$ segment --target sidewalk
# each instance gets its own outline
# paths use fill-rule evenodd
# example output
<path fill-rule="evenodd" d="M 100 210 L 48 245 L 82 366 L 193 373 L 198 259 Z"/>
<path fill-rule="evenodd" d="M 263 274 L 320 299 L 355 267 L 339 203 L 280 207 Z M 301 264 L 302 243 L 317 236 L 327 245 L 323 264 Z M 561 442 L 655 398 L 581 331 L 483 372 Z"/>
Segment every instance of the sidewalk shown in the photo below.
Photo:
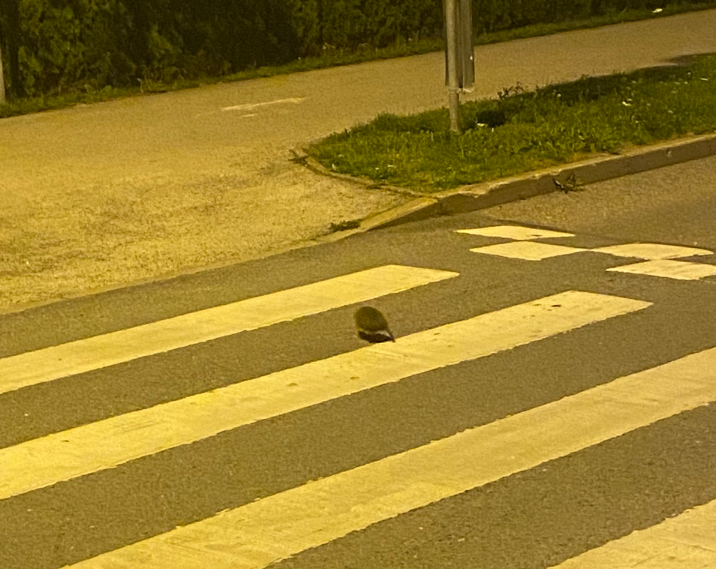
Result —
<path fill-rule="evenodd" d="M 329 224 L 362 218 L 404 203 L 407 198 L 320 176 L 289 160 L 291 148 L 371 119 L 380 112 L 416 112 L 445 105 L 443 53 L 424 55 L 116 101 L 0 120 L 0 314 L 32 305 L 215 266 L 245 261 L 314 242 L 328 231 Z M 476 48 L 476 89 L 470 98 L 488 97 L 518 82 L 527 87 L 667 63 L 683 55 L 716 52 L 716 9 L 658 19 L 484 46 Z"/>

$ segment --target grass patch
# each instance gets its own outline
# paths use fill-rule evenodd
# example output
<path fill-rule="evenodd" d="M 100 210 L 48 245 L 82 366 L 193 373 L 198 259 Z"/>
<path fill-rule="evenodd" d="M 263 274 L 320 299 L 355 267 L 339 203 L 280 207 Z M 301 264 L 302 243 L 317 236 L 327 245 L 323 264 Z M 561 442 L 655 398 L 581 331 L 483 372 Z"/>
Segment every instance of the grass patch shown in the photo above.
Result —
<path fill-rule="evenodd" d="M 582 159 L 594 153 L 617 153 L 629 147 L 648 144 L 690 134 L 702 134 L 716 131 L 716 56 L 703 56 L 684 65 L 654 68 L 603 77 L 586 77 L 574 82 L 550 86 L 528 92 L 519 87 L 507 89 L 496 99 L 461 104 L 461 134 L 449 133 L 448 109 L 440 109 L 409 116 L 381 115 L 370 123 L 330 136 L 308 148 L 307 153 L 335 172 L 365 177 L 391 185 L 412 187 L 435 191 L 499 178 Z"/>
<path fill-rule="evenodd" d="M 233 82 L 372 61 L 414 55 L 443 50 L 444 46 L 442 39 L 426 39 L 415 41 L 407 41 L 383 48 L 367 48 L 355 50 L 328 49 L 319 57 L 311 57 L 297 60 L 284 65 L 263 67 L 225 76 L 190 79 L 180 78 L 170 83 L 146 80 L 136 87 L 106 87 L 100 90 L 88 92 L 80 91 L 48 96 L 23 99 L 0 104 L 0 118 L 68 107 L 79 104 L 88 104 L 125 97 L 164 92 L 197 87 L 223 82 Z M 475 45 L 495 43 L 517 39 L 553 34 L 559 32 L 596 27 L 708 9 L 716 7 L 716 1 L 711 0 L 696 4 L 666 6 L 661 12 L 655 13 L 651 9 L 629 10 L 585 19 L 549 24 L 538 24 L 512 30 L 483 34 L 475 38 Z"/>

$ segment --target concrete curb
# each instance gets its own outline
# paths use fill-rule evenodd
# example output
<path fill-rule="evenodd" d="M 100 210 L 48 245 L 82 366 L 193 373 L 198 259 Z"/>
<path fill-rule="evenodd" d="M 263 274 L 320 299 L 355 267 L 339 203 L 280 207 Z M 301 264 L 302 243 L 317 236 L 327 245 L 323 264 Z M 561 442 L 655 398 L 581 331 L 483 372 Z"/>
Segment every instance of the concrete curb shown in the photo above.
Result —
<path fill-rule="evenodd" d="M 644 147 L 639 147 L 618 155 L 599 155 L 586 160 L 483 183 L 463 186 L 442 192 L 429 194 L 413 190 L 380 184 L 373 181 L 332 172 L 307 155 L 299 159 L 314 172 L 362 185 L 369 190 L 389 191 L 415 198 L 405 204 L 362 220 L 360 228 L 345 233 L 345 235 L 427 219 L 431 217 L 471 212 L 559 190 L 555 181 L 569 187 L 567 180 L 572 179 L 580 186 L 716 155 L 716 133 L 679 139 Z"/>

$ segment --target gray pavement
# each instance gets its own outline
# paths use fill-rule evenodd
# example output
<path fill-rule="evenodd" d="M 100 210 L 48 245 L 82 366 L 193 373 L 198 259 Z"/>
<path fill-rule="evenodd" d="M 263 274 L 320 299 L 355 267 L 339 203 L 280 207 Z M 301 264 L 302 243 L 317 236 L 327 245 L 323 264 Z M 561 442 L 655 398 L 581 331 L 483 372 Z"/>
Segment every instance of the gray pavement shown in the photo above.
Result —
<path fill-rule="evenodd" d="M 372 118 L 380 112 L 410 113 L 444 105 L 443 54 L 433 54 L 128 99 L 2 120 L 0 126 L 0 312 L 16 311 L 28 306 L 216 266 L 232 264 L 315 243 L 332 223 L 363 218 L 403 203 L 406 198 L 320 177 L 289 161 L 291 148 Z M 528 87 L 585 76 L 666 64 L 688 54 L 716 52 L 716 9 L 666 18 L 479 47 L 476 51 L 477 87 L 472 98 L 488 97 L 518 82 Z"/>
<path fill-rule="evenodd" d="M 517 222 L 557 227 L 582 233 L 607 232 L 613 238 L 651 241 L 676 244 L 692 247 L 716 248 L 716 156 L 684 163 L 590 185 L 583 191 L 567 193 L 557 192 L 484 210 L 487 215 Z"/>

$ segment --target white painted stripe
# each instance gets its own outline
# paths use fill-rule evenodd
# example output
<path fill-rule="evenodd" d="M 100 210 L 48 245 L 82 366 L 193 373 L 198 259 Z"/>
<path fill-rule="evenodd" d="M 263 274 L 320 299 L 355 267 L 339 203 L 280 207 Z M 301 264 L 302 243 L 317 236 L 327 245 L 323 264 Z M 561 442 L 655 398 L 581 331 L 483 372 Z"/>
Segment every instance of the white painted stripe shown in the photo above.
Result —
<path fill-rule="evenodd" d="M 481 427 L 477 427 L 414 449 L 286 491 L 73 565 L 70 569 L 125 569 L 139 567 L 146 569 L 258 569 L 311 548 L 317 547 L 374 524 L 581 450 L 690 409 L 707 404 L 716 398 L 716 348 L 654 368 L 617 379 L 612 382 Z"/>
<path fill-rule="evenodd" d="M 225 305 L 199 311 L 127 329 L 5 358 L 0 360 L 0 393 L 105 367 L 246 331 L 360 302 L 455 277 L 459 273 L 397 265 L 387 265 L 350 274 Z"/>
<path fill-rule="evenodd" d="M 479 253 L 531 261 L 540 261 L 547 258 L 571 254 L 582 251 L 586 251 L 587 249 L 564 246 L 525 240 L 526 241 L 516 241 L 485 246 L 477 248 L 471 248 L 470 251 Z"/>
<path fill-rule="evenodd" d="M 564 237 L 573 237 L 575 234 L 549 230 L 519 226 L 509 225 L 491 226 L 482 228 L 455 230 L 460 233 L 490 237 L 495 237 L 516 240 L 528 240 L 545 238 Z"/>
<path fill-rule="evenodd" d="M 664 569 L 668 568 L 689 569 L 707 569 L 716 567 L 716 500 L 687 511 L 648 529 L 641 530 L 570 559 L 558 565 L 559 569 Z"/>
<path fill-rule="evenodd" d="M 298 104 L 302 103 L 305 99 L 305 97 L 295 97 L 293 98 L 288 98 L 264 102 L 244 104 L 225 107 L 222 108 L 223 111 L 238 110 L 248 110 L 271 105 L 280 104 Z"/>
<path fill-rule="evenodd" d="M 605 319 L 645 308 L 651 304 L 642 301 L 577 291 L 570 291 L 403 337 L 392 343 L 374 345 L 219 389 L 46 436 L 0 450 L 0 500 L 9 497 L 130 461 L 134 459 L 212 436 L 224 431 L 436 369 L 492 354 Z"/>
<path fill-rule="evenodd" d="M 621 257 L 630 257 L 639 258 L 647 260 L 672 259 L 683 257 L 713 255 L 712 251 L 704 249 L 651 243 L 629 243 L 626 244 L 602 247 L 592 249 L 592 251 L 609 254 Z"/>
<path fill-rule="evenodd" d="M 653 260 L 610 268 L 606 271 L 637 274 L 682 280 L 697 280 L 707 277 L 716 275 L 716 266 L 708 264 L 704 264 L 673 260 Z"/>

